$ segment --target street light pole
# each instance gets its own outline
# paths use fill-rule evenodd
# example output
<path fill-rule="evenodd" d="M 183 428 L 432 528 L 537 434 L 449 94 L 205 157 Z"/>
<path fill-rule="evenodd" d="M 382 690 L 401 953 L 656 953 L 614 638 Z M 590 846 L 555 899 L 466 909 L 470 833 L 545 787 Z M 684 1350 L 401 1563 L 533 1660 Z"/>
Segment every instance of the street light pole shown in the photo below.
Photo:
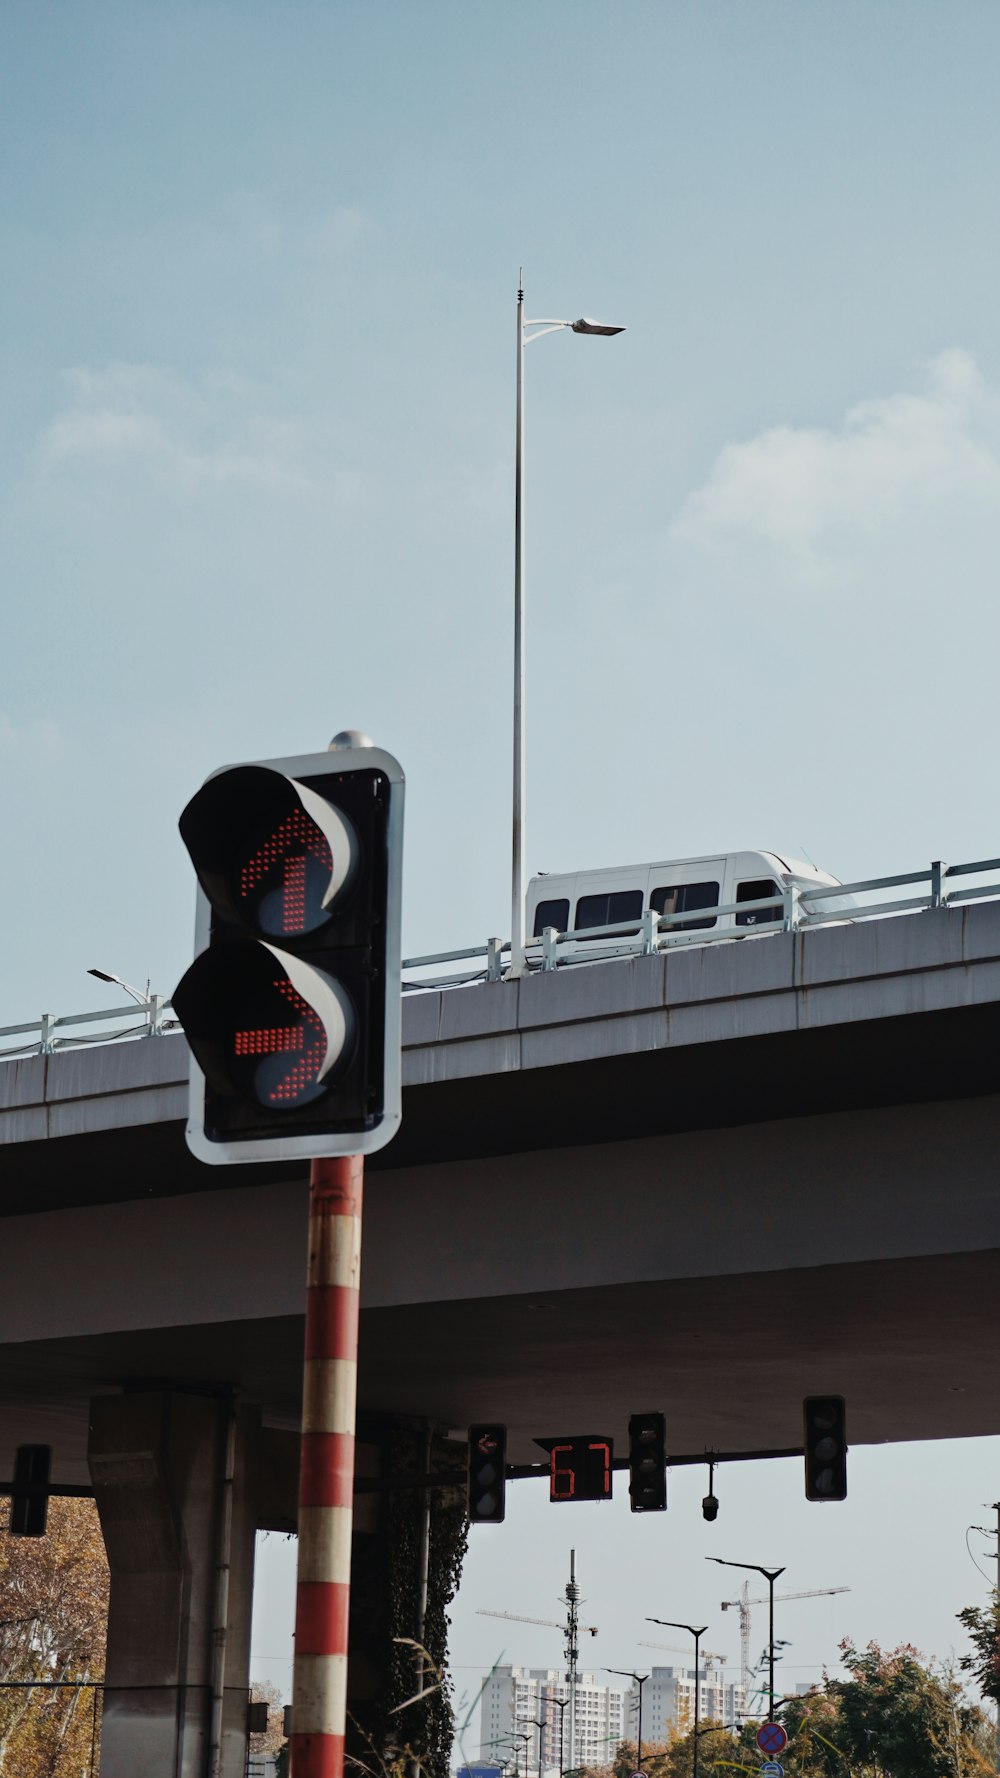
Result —
<path fill-rule="evenodd" d="M 774 1629 L 774 1584 L 778 1577 L 785 1572 L 784 1566 L 774 1570 L 767 1569 L 761 1565 L 735 1562 L 709 1556 L 707 1559 L 719 1565 L 732 1566 L 761 1573 L 768 1580 L 769 1590 L 769 1704 L 768 1721 L 774 1721 L 774 1662 L 775 1652 Z"/>
<path fill-rule="evenodd" d="M 526 659 L 524 617 L 524 567 L 525 545 L 523 514 L 524 434 L 523 382 L 525 339 L 523 273 L 519 272 L 517 311 L 515 494 L 514 637 L 514 724 L 513 787 L 511 975 L 522 974 L 524 966 L 525 863 L 524 854 L 525 789 L 525 687 Z"/>
<path fill-rule="evenodd" d="M 619 1674 L 620 1676 L 633 1678 L 638 1690 L 637 1744 L 636 1765 L 637 1775 L 642 1773 L 642 1687 L 651 1674 L 640 1675 L 635 1672 L 628 1670 L 604 1669 L 605 1671 Z"/>
<path fill-rule="evenodd" d="M 699 1745 L 700 1699 L 699 1645 L 701 1636 L 707 1631 L 707 1625 L 697 1628 L 688 1624 L 649 1617 L 645 1620 L 666 1627 L 674 1627 L 686 1630 L 693 1636 L 695 1647 L 695 1709 L 694 1732 L 693 1778 L 699 1778 Z"/>
<path fill-rule="evenodd" d="M 512 894 L 510 974 L 516 977 L 523 973 L 525 964 L 525 823 L 526 757 L 525 713 L 526 655 L 524 601 L 525 532 L 524 527 L 524 352 L 527 345 L 547 333 L 567 329 L 580 334 L 612 336 L 626 330 L 622 327 L 595 322 L 582 317 L 575 321 L 545 319 L 531 322 L 524 315 L 523 273 L 519 273 L 516 315 L 516 408 L 515 487 L 513 806 L 512 837 Z"/>
<path fill-rule="evenodd" d="M 542 1739 L 546 1724 L 545 1719 L 517 1719 L 522 1726 L 530 1724 L 538 1728 L 539 1732 L 538 1773 L 538 1778 L 542 1778 Z M 528 1764 L 527 1749 L 526 1751 L 526 1765 Z"/>
<path fill-rule="evenodd" d="M 525 1762 L 525 1771 L 524 1778 L 528 1778 L 528 1770 L 529 1762 L 527 1752 L 527 1748 L 531 1738 L 530 1733 L 512 1733 L 504 1737 L 510 1741 L 520 1741 L 523 1745 L 522 1749 Z M 516 1750 L 514 1756 L 515 1773 L 518 1773 L 518 1758 Z"/>
<path fill-rule="evenodd" d="M 560 1778 L 565 1778 L 564 1751 L 564 1734 L 565 1712 L 570 1702 L 570 1698 L 563 1699 L 553 1698 L 550 1692 L 549 1702 L 554 1704 L 560 1713 L 559 1738 L 559 1768 Z"/>

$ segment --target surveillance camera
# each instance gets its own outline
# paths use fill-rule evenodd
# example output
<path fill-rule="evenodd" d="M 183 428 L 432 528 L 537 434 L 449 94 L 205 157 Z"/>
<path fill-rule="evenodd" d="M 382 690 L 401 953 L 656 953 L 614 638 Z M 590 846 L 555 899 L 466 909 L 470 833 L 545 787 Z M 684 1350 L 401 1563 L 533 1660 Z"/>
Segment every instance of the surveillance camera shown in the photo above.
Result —
<path fill-rule="evenodd" d="M 719 1510 L 719 1502 L 714 1493 L 710 1493 L 702 1499 L 702 1509 L 704 1520 L 712 1522 L 717 1518 Z"/>

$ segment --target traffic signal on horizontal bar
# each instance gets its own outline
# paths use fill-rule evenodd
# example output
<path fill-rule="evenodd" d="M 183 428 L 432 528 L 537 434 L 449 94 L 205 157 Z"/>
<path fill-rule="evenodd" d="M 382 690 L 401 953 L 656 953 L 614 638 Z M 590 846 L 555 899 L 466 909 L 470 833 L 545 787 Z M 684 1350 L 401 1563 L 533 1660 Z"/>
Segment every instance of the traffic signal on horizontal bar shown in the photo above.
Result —
<path fill-rule="evenodd" d="M 667 1504 L 666 1457 L 666 1438 L 665 1415 L 656 1412 L 633 1415 L 629 1421 L 629 1484 L 630 1508 L 632 1512 L 665 1511 Z"/>
<path fill-rule="evenodd" d="M 223 1163 L 372 1152 L 393 1137 L 400 1119 L 400 907 L 403 774 L 393 757 L 364 744 L 322 753 L 231 767 L 211 776 L 179 819 L 199 883 L 195 958 L 172 998 L 193 1057 L 188 1144 L 203 1161 Z"/>
<path fill-rule="evenodd" d="M 847 1496 L 847 1450 L 845 1401 L 840 1395 L 804 1398 L 804 1449 L 806 1498 L 813 1501 L 842 1500 Z"/>
<path fill-rule="evenodd" d="M 48 1495 L 46 1491 L 50 1476 L 52 1448 L 47 1445 L 25 1445 L 17 1448 L 11 1499 L 9 1527 L 11 1535 L 29 1537 L 40 1537 L 44 1535 L 47 1521 Z"/>
<path fill-rule="evenodd" d="M 505 1470 L 506 1426 L 499 1424 L 469 1426 L 468 1436 L 469 1472 L 468 1495 L 468 1514 L 471 1523 L 498 1523 L 503 1521 L 505 1514 Z"/>

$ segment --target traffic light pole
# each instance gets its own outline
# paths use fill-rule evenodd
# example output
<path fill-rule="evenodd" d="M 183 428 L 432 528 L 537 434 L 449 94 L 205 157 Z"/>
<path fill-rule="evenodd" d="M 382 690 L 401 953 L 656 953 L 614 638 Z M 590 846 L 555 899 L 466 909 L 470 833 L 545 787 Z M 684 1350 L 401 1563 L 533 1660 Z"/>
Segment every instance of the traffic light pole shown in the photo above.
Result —
<path fill-rule="evenodd" d="M 304 1377 L 298 1532 L 298 1558 L 291 1750 L 291 1778 L 342 1778 L 344 1766 L 354 1462 L 363 1177 L 363 1156 L 331 1158 L 311 1162 Z"/>

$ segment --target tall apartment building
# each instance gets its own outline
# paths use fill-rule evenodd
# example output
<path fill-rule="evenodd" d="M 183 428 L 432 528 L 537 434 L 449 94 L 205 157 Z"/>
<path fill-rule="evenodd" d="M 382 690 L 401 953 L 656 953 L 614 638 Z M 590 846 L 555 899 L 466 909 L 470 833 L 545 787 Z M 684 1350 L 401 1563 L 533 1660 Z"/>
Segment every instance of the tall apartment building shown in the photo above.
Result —
<path fill-rule="evenodd" d="M 568 1707 L 568 1688 L 563 1671 L 501 1666 L 493 1671 L 482 1694 L 481 1707 L 480 1761 L 490 1761 L 515 1755 L 519 1772 L 527 1778 L 539 1772 L 559 1773 L 561 1719 L 565 1719 L 562 1734 L 562 1769 L 583 1765 L 606 1764 L 625 1735 L 625 1695 L 621 1689 L 598 1682 L 596 1675 L 584 1672 L 578 1677 L 575 1748 L 569 1746 Z M 527 1744 L 506 1739 L 520 1732 L 531 1736 Z"/>
<path fill-rule="evenodd" d="M 644 1744 L 667 1741 L 672 1732 L 686 1733 L 693 1726 L 695 1710 L 695 1670 L 670 1667 L 653 1667 L 642 1689 L 642 1735 Z M 723 1670 L 707 1664 L 699 1670 L 699 1711 L 702 1722 L 710 1719 L 731 1724 L 744 1709 L 744 1694 L 739 1684 L 726 1682 Z M 635 1740 L 638 1726 L 638 1688 L 633 1686 L 626 1695 L 626 1720 L 628 1737 Z"/>

